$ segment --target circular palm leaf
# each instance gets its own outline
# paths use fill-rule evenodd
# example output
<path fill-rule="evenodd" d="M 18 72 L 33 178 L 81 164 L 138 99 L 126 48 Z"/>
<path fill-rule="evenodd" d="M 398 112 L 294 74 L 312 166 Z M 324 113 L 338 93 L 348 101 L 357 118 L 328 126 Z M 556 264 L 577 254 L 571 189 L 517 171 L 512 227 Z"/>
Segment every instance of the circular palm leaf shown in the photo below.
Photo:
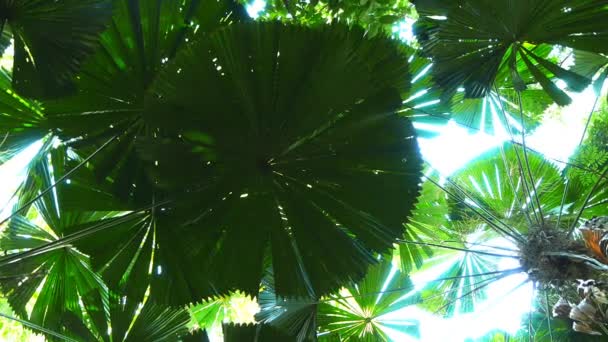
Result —
<path fill-rule="evenodd" d="M 546 159 L 537 153 L 529 151 L 524 155 L 523 149 L 518 146 L 505 144 L 505 146 L 487 153 L 464 169 L 455 174 L 448 185 L 449 197 L 452 206 L 450 214 L 455 219 L 472 219 L 476 222 L 485 222 L 486 218 L 492 220 L 497 219 L 507 224 L 520 233 L 527 233 L 529 226 L 529 219 L 537 223 L 542 217 L 556 223 L 563 198 L 566 205 L 571 202 L 570 196 L 564 198 L 565 182 L 558 169 Z M 566 223 L 568 211 L 568 206 L 563 206 L 561 222 Z M 477 206 L 484 210 L 476 210 Z"/>
<path fill-rule="evenodd" d="M 407 59 L 395 42 L 385 39 L 365 39 L 363 31 L 337 26 L 314 29 L 270 23 L 233 25 L 185 47 L 170 66 L 161 73 L 146 107 L 144 116 L 149 125 L 164 128 L 158 138 L 138 139 L 140 154 L 152 163 L 151 173 L 155 182 L 173 196 L 182 196 L 172 205 L 168 206 L 163 219 L 172 222 L 162 227 L 167 239 L 176 234 L 187 244 L 185 253 L 210 275 L 212 287 L 221 292 L 239 288 L 250 294 L 258 293 L 265 257 L 270 255 L 275 276 L 277 294 L 286 296 L 326 294 L 346 281 L 362 277 L 370 264 L 376 263 L 375 253 L 387 251 L 403 233 L 403 222 L 407 220 L 418 194 L 421 164 L 412 124 L 395 114 L 401 103 L 399 91 L 409 84 Z M 160 240 L 156 242 L 161 249 L 172 242 Z M 171 264 L 165 268 L 171 274 Z"/>

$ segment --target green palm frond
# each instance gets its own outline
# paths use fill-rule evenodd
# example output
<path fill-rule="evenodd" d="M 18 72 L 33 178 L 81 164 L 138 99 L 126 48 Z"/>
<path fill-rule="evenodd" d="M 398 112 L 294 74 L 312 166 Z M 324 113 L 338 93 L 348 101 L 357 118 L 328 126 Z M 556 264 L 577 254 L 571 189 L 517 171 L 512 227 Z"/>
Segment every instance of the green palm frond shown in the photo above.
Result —
<path fill-rule="evenodd" d="M 156 139 L 138 139 L 141 155 L 156 166 L 150 170 L 156 182 L 171 193 L 189 191 L 185 198 L 167 211 L 170 217 L 182 222 L 181 230 L 191 244 L 218 241 L 211 250 L 195 249 L 205 254 L 210 273 L 216 277 L 212 285 L 221 292 L 237 287 L 250 294 L 257 293 L 262 273 L 262 260 L 267 251 L 272 254 L 277 293 L 286 296 L 327 294 L 346 280 L 362 277 L 368 265 L 374 262 L 372 251 L 386 251 L 402 233 L 402 223 L 407 218 L 418 192 L 419 160 L 412 124 L 394 114 L 400 103 L 396 89 L 407 86 L 407 59 L 390 40 L 364 38 L 363 31 L 347 29 L 341 26 L 313 29 L 269 24 L 233 25 L 185 48 L 159 78 L 146 110 L 146 120 L 172 133 Z M 234 250 L 250 256 L 244 261 Z M 237 273 L 228 270 L 238 267 L 244 271 Z"/>
<path fill-rule="evenodd" d="M 104 326 L 109 311 L 109 292 L 101 278 L 91 269 L 87 257 L 73 248 L 66 246 L 46 253 L 25 258 L 9 263 L 2 262 L 1 272 L 7 279 L 0 284 L 12 307 L 19 316 L 45 328 L 71 336 L 76 325 L 83 326 L 86 320 L 91 320 L 100 327 Z M 24 251 L 33 250 L 58 240 L 65 234 L 68 227 L 97 219 L 104 214 L 100 212 L 75 213 L 68 211 L 62 206 L 62 199 L 57 192 L 49 192 L 34 203 L 36 209 L 44 223 L 33 222 L 21 215 L 16 215 L 11 219 L 0 240 L 0 248 L 6 253 L 20 253 Z M 56 149 L 49 153 L 50 164 L 38 163 L 35 174 L 42 177 L 38 180 L 44 189 L 53 183 L 54 171 L 61 172 L 66 150 Z M 33 308 L 28 313 L 27 306 L 33 299 Z"/>
<path fill-rule="evenodd" d="M 520 93 L 523 111 L 520 115 L 520 110 L 518 92 L 511 87 L 503 86 L 495 87 L 487 92 L 486 96 L 479 98 L 470 98 L 466 96 L 464 88 L 458 88 L 451 98 L 447 99 L 442 93 L 441 85 L 434 81 L 434 70 L 439 67 L 431 59 L 423 57 L 418 53 L 410 57 L 410 68 L 413 78 L 410 90 L 404 94 L 404 107 L 401 111 L 402 115 L 411 116 L 416 123 L 425 124 L 417 127 L 418 136 L 425 138 L 431 138 L 437 134 L 432 128 L 446 124 L 451 119 L 460 125 L 474 132 L 481 131 L 490 134 L 503 134 L 507 133 L 518 134 L 524 129 L 528 132 L 539 124 L 545 110 L 554 101 L 541 89 L 528 89 Z M 542 49 L 545 55 L 549 54 L 550 49 Z M 523 113 L 523 126 L 520 120 Z"/>
<path fill-rule="evenodd" d="M 420 290 L 419 294 L 421 298 L 421 307 L 434 313 L 443 315 L 449 317 L 456 314 L 474 312 L 475 308 L 480 303 L 487 299 L 486 287 L 500 277 L 509 274 L 507 273 L 503 274 L 497 271 L 497 262 L 495 258 L 465 252 L 450 263 L 444 272 L 435 280 L 431 281 Z"/>
<path fill-rule="evenodd" d="M 594 89 L 597 94 L 600 94 L 605 81 L 608 77 L 608 57 L 606 53 L 602 54 L 594 53 L 580 50 L 576 50 L 573 52 L 574 58 L 574 63 L 572 70 L 577 73 L 592 79 L 594 79 L 593 84 Z"/>
<path fill-rule="evenodd" d="M 540 217 L 550 213 L 556 218 L 559 214 L 565 188 L 565 181 L 555 165 L 537 153 L 529 151 L 524 155 L 523 149 L 516 145 L 507 144 L 502 147 L 488 152 L 462 170 L 450 177 L 450 181 L 447 185 L 451 195 L 452 210 L 451 215 L 458 217 L 468 217 L 480 220 L 479 214 L 475 213 L 471 205 L 484 209 L 476 212 L 485 212 L 484 215 L 499 220 L 521 233 L 526 233 L 530 220 L 537 223 L 541 221 Z M 567 207 L 561 209 L 563 213 L 563 223 L 566 223 Z M 570 198 L 565 204 L 572 203 Z M 470 205 L 462 202 L 469 201 Z"/>
<path fill-rule="evenodd" d="M 144 100 L 150 86 L 157 74 L 185 43 L 215 30 L 240 18 L 241 6 L 231 1 L 137 1 L 116 1 L 114 15 L 110 26 L 101 36 L 100 48 L 83 66 L 76 81 L 77 93 L 73 96 L 45 102 L 45 115 L 56 133 L 82 156 L 90 155 L 112 137 L 118 137 L 94 157 L 95 171 L 99 180 L 111 177 L 113 185 L 111 190 L 124 200 L 140 205 L 149 203 L 152 197 L 152 189 L 143 171 L 144 165 L 134 151 L 134 136 L 151 136 L 156 133 L 141 119 Z"/>
<path fill-rule="evenodd" d="M 317 314 L 319 303 L 316 298 L 306 297 L 297 297 L 286 298 L 277 295 L 274 285 L 275 281 L 271 270 L 268 271 L 262 283 L 263 289 L 258 298 L 260 310 L 255 316 L 256 321 L 265 325 L 271 326 L 284 333 L 295 338 L 298 341 L 316 341 L 318 329 Z"/>
<path fill-rule="evenodd" d="M 97 46 L 100 33 L 106 28 L 112 15 L 112 0 L 64 0 L 56 1 L 34 0 L 1 0 L 0 5 L 0 27 L 4 28 L 7 23 L 14 40 L 15 48 L 14 66 L 12 71 L 14 89 L 24 96 L 43 98 L 62 96 L 74 90 L 72 80 L 86 58 L 91 55 Z"/>
<path fill-rule="evenodd" d="M 426 242 L 448 240 L 452 238 L 451 233 L 445 226 L 449 227 L 448 216 L 449 211 L 446 200 L 446 194 L 431 182 L 428 181 L 423 183 L 420 197 L 410 220 L 405 224 L 406 228 L 404 233 L 403 240 L 415 243 L 400 243 L 397 250 L 400 262 L 400 269 L 403 273 L 407 274 L 416 269 L 421 269 L 424 263 L 429 261 L 431 257 L 436 256 L 438 251 L 424 244 Z"/>
<path fill-rule="evenodd" d="M 192 321 L 198 328 L 207 330 L 219 326 L 224 322 L 230 322 L 235 323 L 244 322 L 246 323 L 254 321 L 254 311 L 258 309 L 258 305 L 255 299 L 238 292 L 234 292 L 226 295 L 222 295 L 207 299 L 199 303 L 192 305 L 188 308 Z"/>
<path fill-rule="evenodd" d="M 48 134 L 48 130 L 41 106 L 37 102 L 28 100 L 19 96 L 11 88 L 11 83 L 10 75 L 4 70 L 0 68 L 0 111 L 0 166 L 32 144 L 41 139 Z"/>
<path fill-rule="evenodd" d="M 525 90 L 528 83 L 537 82 L 558 105 L 570 104 L 570 97 L 552 82 L 551 78 L 559 78 L 566 82 L 571 89 L 580 91 L 589 84 L 590 80 L 565 69 L 536 51 L 538 45 L 543 50 L 543 44 L 554 44 L 597 53 L 606 52 L 605 43 L 608 38 L 602 24 L 608 17 L 608 11 L 602 0 L 556 1 L 539 0 L 531 1 L 440 1 L 421 0 L 413 2 L 423 18 L 416 23 L 416 34 L 422 46 L 423 53 L 433 59 L 437 66 L 433 71 L 434 78 L 449 98 L 462 86 L 466 97 L 481 97 L 486 95 L 494 85 L 507 85 L 519 91 Z"/>
<path fill-rule="evenodd" d="M 188 333 L 187 324 L 190 320 L 190 317 L 185 309 L 173 309 L 151 304 L 144 305 L 125 338 L 121 339 L 127 342 L 148 341 L 174 341 Z M 115 336 L 116 339 L 121 336 Z"/>
<path fill-rule="evenodd" d="M 276 295 L 271 285 L 260 296 L 260 313 L 255 317 L 261 323 L 272 326 L 294 337 L 299 341 L 311 341 L 317 338 L 322 341 L 388 341 L 385 329 L 389 328 L 413 336 L 418 336 L 418 321 L 411 319 L 388 319 L 387 315 L 419 302 L 419 296 L 414 294 L 406 299 L 405 295 L 410 294 L 414 287 L 407 275 L 402 273 L 395 268 L 390 260 L 384 260 L 377 265 L 372 266 L 364 278 L 355 284 L 349 285 L 337 293 L 320 299 L 308 298 L 283 298 Z"/>
<path fill-rule="evenodd" d="M 99 147 L 86 159 L 88 149 L 78 142 L 71 143 L 74 157 L 64 168 L 56 170 L 57 177 L 67 171 L 77 169 L 65 183 L 55 185 L 56 191 L 69 199 L 70 209 L 85 212 L 90 210 L 135 211 L 119 217 L 102 217 L 92 222 L 69 226 L 69 234 L 52 246 L 69 242 L 92 257 L 92 263 L 113 292 L 131 297 L 128 305 L 137 305 L 151 283 L 151 298 L 160 303 L 185 304 L 241 287 L 249 294 L 258 293 L 263 258 L 269 245 L 280 294 L 326 293 L 346 279 L 361 277 L 369 264 L 374 263 L 372 252 L 388 250 L 404 230 L 402 226 L 418 193 L 419 160 L 412 124 L 394 114 L 401 100 L 394 88 L 407 85 L 407 65 L 394 43 L 383 39 L 366 40 L 360 31 L 350 31 L 340 27 L 317 30 L 283 27 L 278 24 L 241 25 L 204 37 L 195 45 L 190 45 L 164 72 L 154 89 L 164 100 L 150 99 L 144 119 L 148 128 L 165 119 L 158 110 L 178 96 L 193 96 L 183 103 L 194 112 L 209 100 L 249 106 L 249 102 L 208 93 L 202 98 L 188 82 L 178 94 L 161 92 L 180 75 L 195 77 L 197 85 L 213 84 L 216 89 L 226 86 L 244 86 L 243 80 L 231 85 L 221 74 L 245 72 L 249 58 L 225 65 L 221 73 L 212 58 L 203 59 L 216 74 L 196 75 L 209 70 L 200 67 L 200 57 L 193 68 L 190 59 L 195 47 L 211 46 L 220 57 L 236 47 L 225 43 L 241 45 L 243 37 L 262 37 L 263 29 L 271 36 L 291 35 L 290 40 L 281 40 L 281 68 L 274 70 L 284 83 L 278 88 L 266 83 L 274 80 L 260 73 L 260 85 L 250 89 L 252 94 L 265 90 L 267 96 L 278 96 L 277 89 L 300 89 L 297 107 L 286 99 L 276 102 L 284 107 L 259 113 L 273 113 L 276 125 L 286 118 L 288 132 L 276 132 L 277 144 L 266 144 L 268 156 L 277 153 L 277 181 L 264 184 L 256 182 L 260 145 L 254 140 L 241 146 L 241 159 L 232 159 L 232 145 L 247 135 L 240 135 L 247 126 L 211 126 L 215 144 L 221 143 L 218 156 L 227 166 L 210 168 L 225 176 L 208 189 L 199 183 L 208 171 L 207 163 L 184 167 L 183 163 L 196 162 L 199 153 L 207 153 L 207 137 L 197 120 L 215 120 L 218 116 L 181 115 L 181 123 L 173 120 L 163 127 L 175 137 L 181 134 L 185 140 L 175 139 L 175 143 L 192 147 L 174 150 L 163 145 L 168 139 L 153 139 L 156 129 L 151 129 L 149 138 L 138 134 L 139 150 L 149 162 L 154 178 L 163 188 L 123 204 L 112 197 L 121 172 L 99 173 L 119 152 L 107 153 Z M 313 69 L 325 69 L 334 83 L 317 83 L 320 87 L 300 87 L 299 77 L 318 77 L 315 73 L 305 76 L 298 58 L 310 58 L 306 51 L 315 55 L 324 50 Z M 220 215 L 227 210 L 243 213 L 225 222 L 235 230 L 225 230 L 215 222 L 219 216 L 205 214 L 207 200 Z M 260 65 L 277 62 L 278 51 L 267 53 L 270 46 L 250 51 Z M 133 198 L 133 189 L 152 185 L 142 172 L 144 183 L 128 183 L 120 189 Z M 353 57 L 345 69 L 334 69 L 335 61 L 351 53 Z M 327 94 L 326 87 L 344 89 L 342 96 L 332 96 L 323 101 L 319 94 Z M 133 141 L 121 134 L 105 142 L 131 145 Z M 163 172 L 167 172 L 180 174 L 178 184 L 168 184 Z M 241 115 L 224 106 L 217 108 L 227 115 Z M 228 272 L 230 265 L 247 271 L 238 273 Z M 60 135 L 77 133 L 64 126 Z M 386 201 L 388 195 L 400 197 L 399 201 Z M 243 267 L 241 255 L 248 255 L 247 266 Z M 344 47 L 336 51 L 323 49 L 340 45 Z M 290 227 L 284 226 L 282 216 L 290 220 Z M 177 72 L 182 68 L 192 68 L 187 74 Z M 301 183 L 300 177 L 311 178 L 309 183 Z M 139 158 L 130 146 L 131 158 Z M 133 173 L 132 163 L 123 168 Z"/>
<path fill-rule="evenodd" d="M 362 341 L 389 341 L 388 337 L 384 329 L 389 328 L 416 337 L 419 333 L 419 322 L 414 319 L 406 318 L 389 320 L 385 316 L 418 302 L 422 299 L 409 293 L 415 288 L 408 276 L 395 269 L 390 260 L 385 260 L 381 264 L 371 267 L 365 278 L 354 286 L 349 286 L 338 295 L 329 296 L 327 300 L 319 306 L 318 316 L 321 340 Z M 408 294 L 413 295 L 406 298 L 402 298 Z"/>

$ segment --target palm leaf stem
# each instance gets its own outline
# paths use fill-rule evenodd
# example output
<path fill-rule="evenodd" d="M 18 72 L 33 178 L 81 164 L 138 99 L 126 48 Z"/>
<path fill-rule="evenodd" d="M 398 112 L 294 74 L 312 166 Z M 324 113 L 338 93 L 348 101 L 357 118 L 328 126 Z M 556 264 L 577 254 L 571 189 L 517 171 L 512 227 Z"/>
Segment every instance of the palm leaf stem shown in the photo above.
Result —
<path fill-rule="evenodd" d="M 443 305 L 441 307 L 434 311 L 434 315 L 438 313 L 445 308 L 451 305 L 457 301 L 482 289 L 488 286 L 494 282 L 499 280 L 511 274 L 509 273 L 505 273 L 489 278 L 474 284 L 475 285 L 482 284 L 463 294 Z M 452 291 L 454 290 L 449 290 Z"/>
<path fill-rule="evenodd" d="M 489 217 L 498 222 L 503 226 L 503 228 L 512 233 L 516 236 L 523 239 L 520 233 L 504 223 L 501 219 L 485 208 L 485 206 L 481 205 L 461 187 L 449 177 L 445 179 L 458 190 L 461 194 L 460 198 L 464 200 L 467 198 L 471 201 Z"/>
<path fill-rule="evenodd" d="M 514 198 L 517 202 L 517 204 L 520 208 L 523 207 L 523 202 L 518 193 L 516 190 L 515 183 L 514 185 L 513 177 L 510 172 L 507 172 L 507 177 L 510 186 L 513 191 Z M 503 165 L 507 165 L 507 159 L 505 151 L 503 145 L 501 145 L 500 148 L 501 157 L 503 162 Z M 524 215 L 530 227 L 531 225 L 532 227 L 532 219 L 528 210 L 523 210 Z"/>
<path fill-rule="evenodd" d="M 578 261 L 579 261 L 590 267 L 600 271 L 608 271 L 608 266 L 593 258 L 589 257 L 585 255 L 575 254 L 567 252 L 545 252 L 541 255 L 549 256 L 553 256 L 564 257 Z"/>
<path fill-rule="evenodd" d="M 587 131 L 590 125 L 590 123 L 599 99 L 601 95 L 601 93 L 599 93 L 595 98 L 595 99 L 590 112 L 586 120 L 585 126 L 577 147 L 581 146 L 584 140 Z"/>
<path fill-rule="evenodd" d="M 527 173 L 533 190 L 534 198 L 537 203 L 541 225 L 544 226 L 544 217 L 540 200 L 538 196 L 538 192 L 536 188 L 536 184 L 531 170 L 526 147 L 525 135 L 526 133 L 524 118 L 523 109 L 523 104 L 521 96 L 521 91 L 518 90 L 517 93 L 519 109 L 521 125 L 522 125 L 521 136 L 523 148 L 523 152 L 525 163 Z"/>
<path fill-rule="evenodd" d="M 418 242 L 405 240 L 399 240 L 400 243 L 404 243 L 411 244 L 427 246 L 453 250 L 466 252 L 470 252 L 476 254 L 498 257 L 503 257 L 519 259 L 519 256 L 515 255 L 501 254 L 495 253 L 476 250 L 466 248 L 462 248 L 431 243 L 422 242 Z"/>
<path fill-rule="evenodd" d="M 0 150 L 2 147 L 5 143 L 10 135 L 10 131 L 7 131 L 3 138 L 2 137 L 2 141 L 0 143 Z M 2 33 L 0 30 L 0 34 Z"/>
<path fill-rule="evenodd" d="M 592 208 L 603 205 L 608 204 L 608 199 L 603 199 L 605 200 L 602 200 L 598 202 L 587 206 L 587 208 Z"/>
<path fill-rule="evenodd" d="M 94 234 L 117 226 L 131 219 L 135 215 L 149 210 L 155 207 L 165 205 L 174 201 L 175 200 L 170 199 L 148 206 L 144 207 L 112 220 L 108 220 L 63 237 L 35 248 L 22 252 L 8 255 L 0 259 L 0 267 L 2 267 L 22 260 L 28 258 L 43 254 L 57 249 L 66 247 L 74 242 Z"/>
<path fill-rule="evenodd" d="M 74 342 L 78 342 L 78 341 L 64 335 L 45 328 L 41 326 L 25 320 L 15 317 L 1 313 L 0 312 L 0 317 L 2 317 L 19 323 L 32 329 L 43 333 L 49 335 L 53 336 L 65 341 Z"/>
<path fill-rule="evenodd" d="M 489 245 L 465 241 L 455 240 L 443 240 L 442 243 L 462 243 L 466 245 L 478 246 L 496 249 L 511 252 L 518 252 L 518 250 L 508 248 L 504 247 Z"/>
<path fill-rule="evenodd" d="M 584 129 L 578 144 L 577 147 L 581 146 L 584 140 L 587 131 L 591 121 L 593 115 L 595 111 L 596 106 L 601 94 L 599 91 L 597 96 L 596 96 L 590 112 L 587 118 Z M 569 179 L 566 182 L 563 195 L 559 213 L 556 227 L 560 227 L 559 226 L 561 219 L 566 196 L 570 184 Z"/>
<path fill-rule="evenodd" d="M 552 342 L 554 341 L 552 329 L 551 324 L 550 308 L 549 303 L 548 291 L 546 289 L 545 292 L 545 310 L 548 328 L 549 333 L 550 337 L 550 341 Z"/>
<path fill-rule="evenodd" d="M 524 172 L 524 167 L 521 158 L 517 149 L 514 150 L 519 167 L 518 169 L 522 183 L 523 188 L 526 196 L 531 199 L 532 195 L 529 187 L 527 178 Z M 507 130 L 512 140 L 515 141 L 514 136 L 512 128 L 508 121 L 508 118 L 506 112 L 502 103 L 502 101 L 498 101 L 500 110 L 507 127 Z M 536 223 L 540 225 L 541 222 L 537 214 L 535 209 L 534 211 L 534 205 L 529 205 L 531 206 L 526 206 L 526 210 L 531 209 L 535 219 Z M 498 89 L 496 85 L 494 85 L 495 90 L 500 100 L 500 94 Z M 523 129 L 523 122 L 522 124 L 522 131 Z M 529 202 L 533 204 L 533 201 Z M 525 151 L 525 144 L 524 149 Z M 504 166 L 507 167 L 507 165 Z"/>
<path fill-rule="evenodd" d="M 344 299 L 359 298 L 370 296 L 376 296 L 382 294 L 392 293 L 406 291 L 411 291 L 413 287 L 409 286 L 410 287 L 393 288 L 393 289 L 375 292 L 371 292 L 358 295 L 344 296 L 336 297 L 332 297 L 314 302 L 310 304 L 318 304 L 342 300 Z M 426 282 L 429 283 L 466 278 L 470 278 L 507 273 L 508 275 L 520 272 L 523 270 L 520 266 L 516 268 L 496 271 L 492 271 L 481 273 L 458 276 L 444 277 L 431 280 Z"/>
<path fill-rule="evenodd" d="M 533 283 L 533 288 L 530 303 L 530 309 L 528 313 L 528 336 L 529 342 L 533 342 L 532 335 L 533 327 L 532 320 L 532 316 L 533 306 L 536 289 L 536 283 Z"/>
<path fill-rule="evenodd" d="M 488 224 L 499 232 L 504 234 L 510 237 L 514 240 L 522 241 L 523 237 L 515 235 L 511 235 L 509 232 L 504 230 L 491 220 L 483 215 L 483 214 L 477 211 L 478 210 L 464 200 L 462 196 L 455 194 L 448 190 L 430 177 L 422 175 L 424 177 L 447 194 L 456 198 L 469 208 L 472 211 Z"/>
<path fill-rule="evenodd" d="M 564 185 L 564 190 L 563 192 L 559 210 L 558 217 L 556 224 L 556 229 L 558 229 L 560 225 L 563 214 L 563 210 L 565 203 L 566 198 L 570 182 L 569 178 L 568 180 L 567 178 L 566 181 Z"/>

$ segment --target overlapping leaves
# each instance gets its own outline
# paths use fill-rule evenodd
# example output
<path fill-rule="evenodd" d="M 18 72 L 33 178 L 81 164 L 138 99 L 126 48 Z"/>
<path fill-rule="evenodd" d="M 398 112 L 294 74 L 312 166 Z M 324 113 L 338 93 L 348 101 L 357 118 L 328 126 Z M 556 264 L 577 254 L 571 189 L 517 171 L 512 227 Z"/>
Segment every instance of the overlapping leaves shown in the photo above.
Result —
<path fill-rule="evenodd" d="M 156 75 L 187 41 L 209 33 L 240 18 L 243 8 L 232 1 L 198 1 L 192 0 L 170 1 L 149 1 L 129 0 L 116 2 L 114 15 L 110 26 L 101 37 L 100 48 L 84 65 L 76 81 L 77 93 L 73 96 L 54 101 L 45 102 L 45 114 L 54 132 L 84 156 L 90 155 L 110 139 L 115 138 L 101 151 L 96 152 L 95 169 L 98 179 L 103 180 L 108 177 L 112 179 L 112 192 L 126 201 L 140 205 L 150 203 L 152 196 L 150 185 L 143 171 L 144 165 L 134 152 L 134 136 L 152 136 L 157 132 L 141 120 L 144 99 Z"/>
<path fill-rule="evenodd" d="M 64 96 L 74 89 L 72 79 L 79 70 L 83 62 L 96 49 L 100 33 L 106 28 L 112 15 L 112 0 L 60 0 L 56 1 L 34 0 L 1 0 L 0 5 L 0 30 L 9 28 L 15 43 L 15 53 L 13 71 L 13 85 L 15 90 L 25 96 L 42 98 Z"/>
<path fill-rule="evenodd" d="M 315 340 L 317 334 L 320 341 L 388 341 L 386 329 L 389 328 L 411 336 L 418 336 L 418 321 L 411 319 L 388 319 L 388 315 L 418 302 L 420 296 L 414 295 L 404 298 L 413 288 L 413 284 L 407 276 L 394 268 L 390 260 L 383 260 L 377 265 L 373 266 L 361 281 L 347 286 L 337 293 L 321 299 L 307 298 L 284 298 L 277 296 L 272 287 L 268 287 L 260 296 L 261 312 L 255 317 L 263 324 L 272 326 L 301 341 Z"/>
<path fill-rule="evenodd" d="M 79 246 L 86 246 L 86 239 L 78 241 L 76 235 L 87 236 L 92 229 L 108 229 L 103 224 L 121 218 L 110 212 L 73 210 L 76 201 L 81 201 L 91 190 L 82 186 L 84 181 L 90 183 L 94 178 L 86 168 L 81 168 L 69 178 L 56 185 L 53 191 L 48 191 L 35 202 L 30 215 L 25 217 L 25 210 L 18 211 L 21 215 L 13 215 L 0 240 L 0 248 L 8 255 L 0 259 L 0 269 L 2 273 L 2 289 L 18 316 L 34 326 L 38 326 L 77 340 L 134 341 L 176 338 L 187 333 L 186 325 L 189 321 L 189 314 L 183 309 L 170 309 L 146 303 L 145 292 L 148 284 L 141 284 L 143 291 L 126 293 L 120 291 L 120 287 L 97 274 L 89 262 L 89 258 L 69 242 L 77 241 Z M 63 146 L 50 150 L 43 160 L 33 163 L 32 177 L 34 182 L 39 182 L 41 188 L 48 189 L 79 161 L 77 157 Z M 27 210 L 28 206 L 20 201 L 19 205 Z"/>
<path fill-rule="evenodd" d="M 432 58 L 437 65 L 433 73 L 435 80 L 445 92 L 448 99 L 462 86 L 466 97 L 483 97 L 496 84 L 506 84 L 518 91 L 525 90 L 530 82 L 537 82 L 559 106 L 570 103 L 569 96 L 550 80 L 555 77 L 564 80 L 571 89 L 579 91 L 589 84 L 590 80 L 563 68 L 546 57 L 544 53 L 538 53 L 537 49 L 546 49 L 542 44 L 554 44 L 597 53 L 605 52 L 608 35 L 602 23 L 608 18 L 608 10 L 605 2 L 600 0 L 558 1 L 539 0 L 531 1 L 431 1 L 422 0 L 414 2 L 418 11 L 424 17 L 416 23 L 416 34 L 422 46 L 424 54 Z"/>

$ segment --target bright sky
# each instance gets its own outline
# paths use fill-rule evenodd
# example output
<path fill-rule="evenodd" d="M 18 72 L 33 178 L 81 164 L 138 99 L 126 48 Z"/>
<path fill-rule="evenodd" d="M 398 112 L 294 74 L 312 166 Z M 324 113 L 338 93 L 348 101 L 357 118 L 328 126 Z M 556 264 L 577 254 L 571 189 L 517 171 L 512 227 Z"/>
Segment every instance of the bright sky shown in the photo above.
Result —
<path fill-rule="evenodd" d="M 473 313 L 457 316 L 447 319 L 435 316 L 414 307 L 409 307 L 391 315 L 398 317 L 421 317 L 421 341 L 462 341 L 468 338 L 478 338 L 495 329 L 499 329 L 512 333 L 516 332 L 520 326 L 521 318 L 530 311 L 532 288 L 530 284 L 516 288 L 525 278 L 525 274 L 515 274 L 497 281 L 488 287 L 488 298 L 494 299 L 482 305 L 483 309 L 477 310 Z M 578 145 L 588 116 L 593 105 L 596 96 L 591 88 L 581 93 L 569 93 L 574 102 L 569 106 L 562 108 L 559 116 L 551 115 L 546 116 L 541 124 L 526 140 L 527 145 L 548 157 L 566 162 Z M 432 139 L 418 138 L 423 157 L 442 174 L 446 176 L 461 168 L 480 154 L 498 146 L 508 139 L 506 132 L 499 136 L 491 136 L 485 133 L 471 133 L 470 130 L 451 121 L 438 129 L 440 135 Z M 441 264 L 416 281 L 423 283 L 437 277 L 441 272 Z M 518 266 L 515 260 L 505 258 L 498 269 L 510 269 Z M 405 337 L 394 331 L 394 341 L 406 341 Z M 499 246 L 508 247 L 509 242 L 490 243 Z M 564 167 L 563 163 L 555 163 L 559 168 Z"/>
<path fill-rule="evenodd" d="M 549 115 L 544 118 L 540 126 L 526 138 L 526 144 L 531 148 L 542 153 L 548 158 L 551 158 L 566 162 L 578 145 L 584 129 L 585 123 L 595 99 L 593 89 L 589 88 L 581 93 L 569 93 L 573 100 L 572 104 L 560 110 L 561 115 Z M 471 133 L 469 129 L 461 126 L 453 121 L 449 121 L 445 126 L 437 127 L 438 137 L 431 139 L 419 139 L 419 144 L 423 155 L 428 162 L 441 173 L 446 176 L 461 168 L 468 162 L 479 155 L 500 145 L 510 137 L 504 132 L 497 135 L 491 135 L 481 132 Z M 563 167 L 563 163 L 556 163 L 558 167 Z"/>
<path fill-rule="evenodd" d="M 388 329 L 387 333 L 393 341 L 425 341 L 429 342 L 444 341 L 463 341 L 468 338 L 479 338 L 495 329 L 500 329 L 509 333 L 516 333 L 521 325 L 521 318 L 530 311 L 532 294 L 532 285 L 528 283 L 524 284 L 527 276 L 521 273 L 508 276 L 498 281 L 493 282 L 486 288 L 488 300 L 482 303 L 475 303 L 476 307 L 475 313 L 459 314 L 449 318 L 444 318 L 414 306 L 409 306 L 381 317 L 382 321 L 395 321 L 411 319 L 419 320 L 420 327 L 420 339 L 415 339 L 397 331 Z M 416 289 L 422 288 L 429 281 L 439 278 L 449 265 L 464 254 L 459 253 L 426 271 L 413 275 L 412 280 Z M 515 268 L 519 266 L 518 262 L 511 258 L 501 258 L 498 264 L 497 270 L 506 270 Z M 501 238 L 489 241 L 488 245 L 507 247 L 512 246 L 511 242 Z M 475 248 L 479 250 L 485 250 L 482 248 Z"/>
<path fill-rule="evenodd" d="M 6 218 L 10 214 L 11 208 L 14 202 L 11 199 L 18 185 L 25 176 L 26 166 L 42 146 L 42 142 L 38 141 L 7 162 L 0 167 L 0 180 L 3 180 L 0 184 L 0 221 Z"/>

